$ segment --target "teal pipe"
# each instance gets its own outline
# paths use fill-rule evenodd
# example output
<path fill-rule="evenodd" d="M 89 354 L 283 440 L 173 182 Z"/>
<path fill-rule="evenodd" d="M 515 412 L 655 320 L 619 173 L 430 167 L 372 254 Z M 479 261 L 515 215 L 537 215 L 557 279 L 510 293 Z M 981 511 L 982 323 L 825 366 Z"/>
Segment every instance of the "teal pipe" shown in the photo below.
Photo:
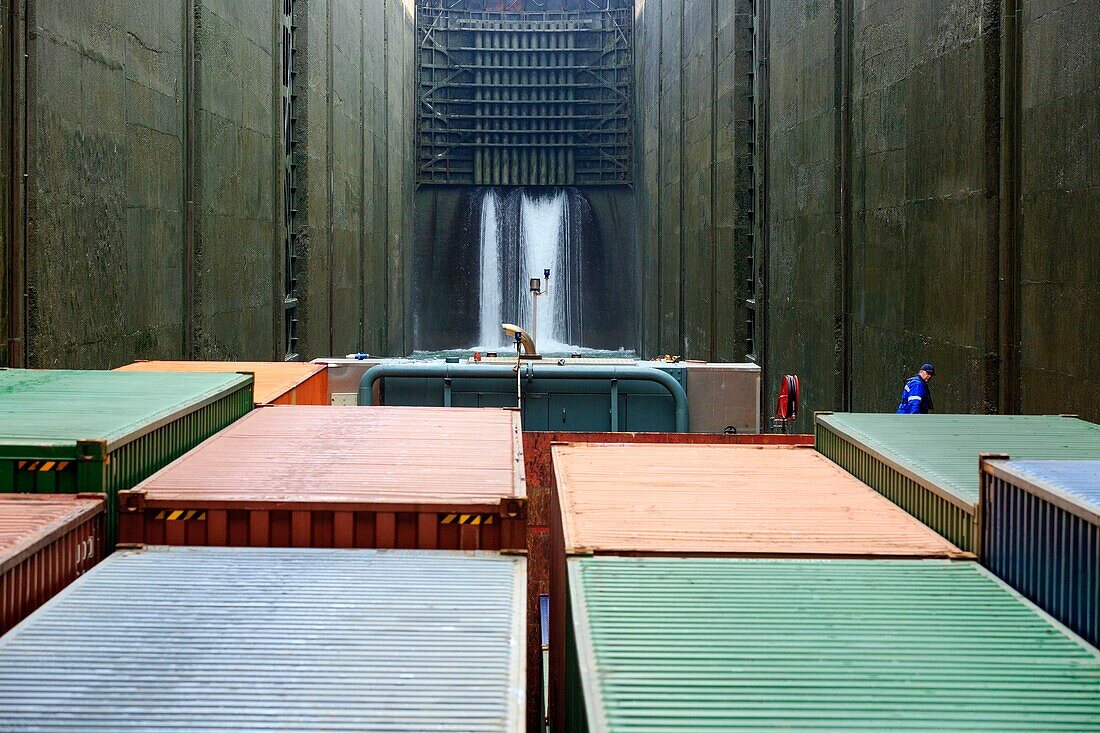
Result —
<path fill-rule="evenodd" d="M 524 379 L 603 380 L 611 383 L 611 392 L 617 394 L 617 380 L 647 381 L 662 385 L 674 400 L 676 432 L 688 433 L 688 406 L 686 393 L 682 385 L 671 375 L 654 367 L 626 366 L 540 364 L 525 361 L 521 366 Z M 360 405 L 372 406 L 374 385 L 381 378 L 434 378 L 446 380 L 445 386 L 453 379 L 515 379 L 515 367 L 508 365 L 486 365 L 434 363 L 398 363 L 377 364 L 366 371 L 360 382 L 358 401 Z M 613 423 L 617 423 L 617 408 L 612 411 Z M 444 387 L 448 397 L 450 391 Z"/>

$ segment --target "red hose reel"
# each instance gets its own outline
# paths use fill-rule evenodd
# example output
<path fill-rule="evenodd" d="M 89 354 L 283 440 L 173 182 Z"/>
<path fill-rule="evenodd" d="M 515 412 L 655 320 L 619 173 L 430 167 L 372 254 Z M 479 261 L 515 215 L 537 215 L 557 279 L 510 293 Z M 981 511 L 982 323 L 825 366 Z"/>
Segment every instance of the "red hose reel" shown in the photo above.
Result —
<path fill-rule="evenodd" d="M 784 375 L 781 380 L 773 424 L 782 428 L 785 432 L 787 424 L 793 422 L 797 417 L 800 401 L 800 385 L 799 378 L 795 375 Z"/>

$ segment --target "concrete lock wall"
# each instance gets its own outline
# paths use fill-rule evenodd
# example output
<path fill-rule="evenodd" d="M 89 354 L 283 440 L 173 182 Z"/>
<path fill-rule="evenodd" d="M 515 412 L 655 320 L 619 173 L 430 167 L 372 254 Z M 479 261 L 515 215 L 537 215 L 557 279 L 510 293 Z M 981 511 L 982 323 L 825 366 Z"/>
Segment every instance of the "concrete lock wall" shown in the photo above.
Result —
<path fill-rule="evenodd" d="M 1 0 L 0 129 L 0 184 L 3 188 L 0 279 L 5 294 L 0 320 L 7 343 L 2 363 L 44 367 L 109 367 L 139 358 L 282 358 L 284 354 L 284 135 L 281 111 L 283 2 L 243 3 L 226 0 L 185 0 L 173 2 Z M 404 347 L 404 251 L 411 226 L 413 0 L 361 3 L 350 0 L 296 0 L 299 135 L 294 147 L 299 171 L 297 250 L 300 260 L 299 354 L 304 357 L 356 350 L 401 351 Z"/>
<path fill-rule="evenodd" d="M 637 200 L 642 308 L 640 343 L 642 352 L 680 354 L 694 358 L 737 361 L 745 359 L 752 241 L 752 0 L 635 0 Z"/>
<path fill-rule="evenodd" d="M 766 397 L 772 401 L 781 373 L 799 373 L 803 387 L 802 431 L 818 409 L 893 410 L 903 380 L 925 360 L 937 363 L 936 406 L 939 412 L 1072 412 L 1100 420 L 1096 377 L 1100 356 L 1091 346 L 1100 338 L 1100 230 L 1097 226 L 1098 98 L 1100 17 L 1086 4 L 1050 5 L 1026 0 L 829 2 L 807 0 L 767 3 L 768 79 L 766 277 Z"/>

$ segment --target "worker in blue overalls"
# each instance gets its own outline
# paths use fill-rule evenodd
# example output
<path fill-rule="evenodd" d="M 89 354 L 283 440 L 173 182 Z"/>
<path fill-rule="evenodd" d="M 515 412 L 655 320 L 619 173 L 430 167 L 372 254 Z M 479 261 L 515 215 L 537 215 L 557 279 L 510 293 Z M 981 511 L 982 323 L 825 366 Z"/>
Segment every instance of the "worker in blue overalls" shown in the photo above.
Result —
<path fill-rule="evenodd" d="M 922 365 L 917 375 L 909 378 L 904 386 L 896 414 L 925 414 L 933 411 L 933 406 L 929 383 L 935 372 L 934 365 L 927 363 Z"/>

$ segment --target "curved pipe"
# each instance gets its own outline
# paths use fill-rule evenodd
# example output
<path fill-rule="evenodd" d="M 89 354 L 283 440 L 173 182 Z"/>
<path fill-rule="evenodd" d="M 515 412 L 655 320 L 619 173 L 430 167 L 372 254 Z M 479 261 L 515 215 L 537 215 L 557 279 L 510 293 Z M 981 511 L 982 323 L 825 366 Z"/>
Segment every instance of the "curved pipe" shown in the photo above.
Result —
<path fill-rule="evenodd" d="M 653 367 L 627 366 L 565 365 L 524 363 L 520 368 L 525 370 L 524 377 L 528 379 L 604 380 L 613 382 L 613 392 L 617 391 L 614 386 L 615 380 L 649 381 L 663 386 L 674 400 L 676 431 L 680 433 L 688 433 L 688 409 L 686 392 L 681 384 L 669 374 Z M 511 379 L 515 377 L 515 367 L 508 365 L 484 365 L 429 363 L 389 363 L 375 365 L 366 371 L 360 383 L 358 403 L 364 405 L 372 405 L 374 384 L 380 379 L 389 377 L 454 379 L 459 378 L 482 378 Z"/>

